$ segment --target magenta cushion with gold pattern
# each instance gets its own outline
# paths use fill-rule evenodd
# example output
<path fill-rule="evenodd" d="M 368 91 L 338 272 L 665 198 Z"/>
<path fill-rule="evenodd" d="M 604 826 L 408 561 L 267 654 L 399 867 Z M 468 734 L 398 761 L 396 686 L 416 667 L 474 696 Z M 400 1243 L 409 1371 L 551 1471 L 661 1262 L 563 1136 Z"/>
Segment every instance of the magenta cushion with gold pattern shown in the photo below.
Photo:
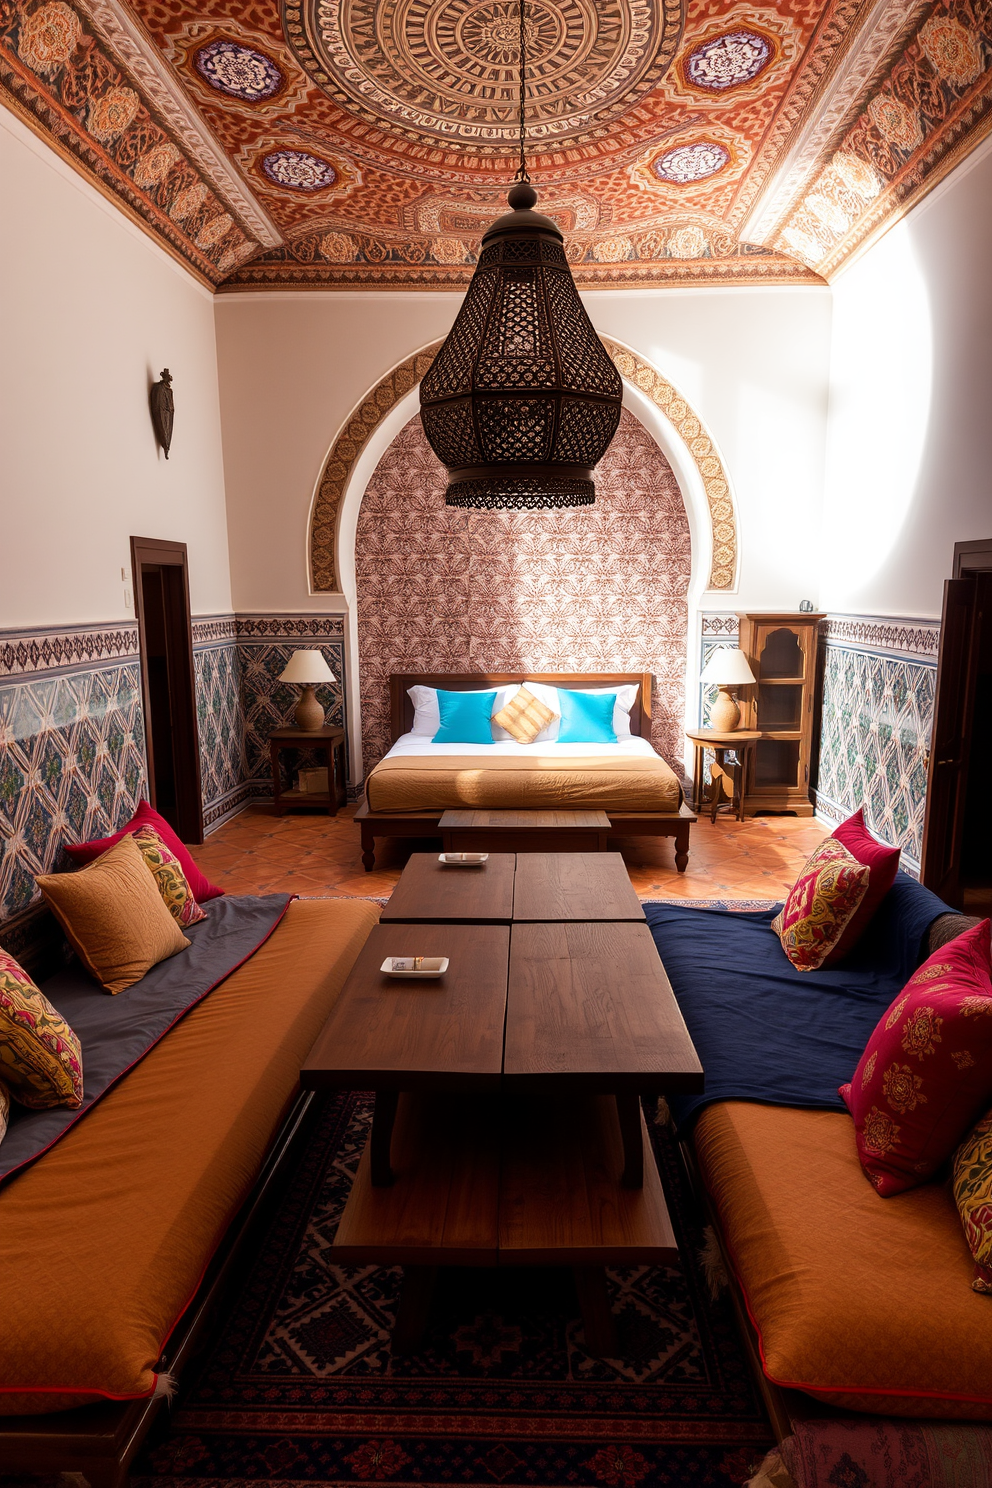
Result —
<path fill-rule="evenodd" d="M 913 976 L 874 1029 L 851 1082 L 839 1088 L 854 1120 L 858 1152 L 864 1172 L 880 1194 L 886 1197 L 928 1181 L 949 1158 L 965 1135 L 992 1102 L 992 949 L 990 945 L 990 921 L 986 919 L 935 952 Z"/>

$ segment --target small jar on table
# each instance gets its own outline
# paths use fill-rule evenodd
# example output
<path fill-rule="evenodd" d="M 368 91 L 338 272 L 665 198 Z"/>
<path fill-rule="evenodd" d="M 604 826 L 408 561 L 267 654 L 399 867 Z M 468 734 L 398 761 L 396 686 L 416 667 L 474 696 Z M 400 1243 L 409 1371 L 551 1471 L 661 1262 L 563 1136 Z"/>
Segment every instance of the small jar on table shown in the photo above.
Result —
<path fill-rule="evenodd" d="M 270 752 L 273 781 L 273 795 L 276 814 L 282 817 L 289 808 L 304 807 L 326 807 L 330 815 L 336 815 L 339 807 L 347 802 L 345 744 L 345 731 L 341 728 L 328 726 L 315 730 L 304 730 L 292 725 L 275 730 L 270 736 Z M 282 788 L 280 753 L 290 749 L 323 754 L 327 759 L 328 791 L 321 793 Z"/>
<path fill-rule="evenodd" d="M 726 732 L 708 728 L 687 730 L 687 735 L 694 747 L 693 788 L 693 809 L 699 813 L 707 803 L 710 808 L 711 821 L 715 822 L 722 799 L 722 778 L 729 775 L 733 782 L 733 794 L 731 803 L 739 820 L 744 820 L 744 800 L 749 769 L 753 769 L 755 745 L 761 736 L 759 732 L 740 729 Z M 713 753 L 720 772 L 711 778 L 708 804 L 705 798 L 704 763 L 707 749 Z"/>

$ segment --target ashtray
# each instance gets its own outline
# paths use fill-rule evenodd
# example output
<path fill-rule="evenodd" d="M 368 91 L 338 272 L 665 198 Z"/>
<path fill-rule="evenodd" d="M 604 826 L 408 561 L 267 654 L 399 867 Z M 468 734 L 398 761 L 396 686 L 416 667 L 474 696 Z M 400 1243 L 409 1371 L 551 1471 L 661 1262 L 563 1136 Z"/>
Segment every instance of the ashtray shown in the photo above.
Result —
<path fill-rule="evenodd" d="M 461 867 L 476 867 L 484 865 L 488 859 L 489 853 L 444 852 L 440 854 L 438 861 L 443 865 Z"/>
<path fill-rule="evenodd" d="M 447 971 L 450 959 L 442 957 L 389 956 L 381 965 L 381 971 L 388 976 L 411 978 L 437 978 Z"/>

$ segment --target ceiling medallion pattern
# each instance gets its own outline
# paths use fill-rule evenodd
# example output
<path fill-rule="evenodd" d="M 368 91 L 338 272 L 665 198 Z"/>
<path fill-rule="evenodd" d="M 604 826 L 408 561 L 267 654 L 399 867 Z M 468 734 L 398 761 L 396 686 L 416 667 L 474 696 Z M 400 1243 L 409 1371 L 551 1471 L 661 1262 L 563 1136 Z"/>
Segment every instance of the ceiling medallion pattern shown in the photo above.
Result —
<path fill-rule="evenodd" d="M 756 31 L 743 29 L 724 33 L 698 46 L 688 54 L 683 66 L 683 75 L 691 85 L 709 91 L 724 92 L 754 79 L 765 69 L 773 55 L 772 43 L 769 38 Z"/>
<path fill-rule="evenodd" d="M 337 173 L 329 162 L 308 152 L 289 149 L 283 149 L 266 154 L 261 161 L 261 167 L 268 179 L 278 186 L 309 193 L 323 190 L 334 185 L 337 179 Z"/>
<path fill-rule="evenodd" d="M 283 84 L 283 74 L 271 58 L 259 51 L 227 39 L 217 39 L 196 51 L 195 68 L 211 87 L 229 96 L 249 102 L 263 101 L 277 92 Z"/>
<path fill-rule="evenodd" d="M 714 140 L 701 140 L 693 143 L 679 145 L 654 159 L 652 169 L 660 180 L 680 184 L 689 184 L 709 178 L 724 168 L 731 160 L 730 150 Z"/>
<path fill-rule="evenodd" d="M 444 142 L 482 155 L 511 156 L 516 148 L 518 40 L 517 0 L 285 0 L 285 31 L 303 69 L 340 105 L 365 120 L 424 143 Z M 679 30 L 663 0 L 532 0 L 528 10 L 528 133 L 535 150 L 592 139 L 656 87 L 674 56 Z"/>

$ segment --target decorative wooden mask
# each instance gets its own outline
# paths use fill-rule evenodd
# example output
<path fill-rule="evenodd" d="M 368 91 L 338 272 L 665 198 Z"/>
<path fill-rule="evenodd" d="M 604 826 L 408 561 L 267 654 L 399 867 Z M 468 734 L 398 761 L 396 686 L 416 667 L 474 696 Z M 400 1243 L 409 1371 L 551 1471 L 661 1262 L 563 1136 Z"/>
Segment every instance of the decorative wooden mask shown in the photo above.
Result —
<path fill-rule="evenodd" d="M 172 378 L 169 368 L 164 368 L 161 373 L 159 381 L 152 384 L 150 391 L 150 411 L 157 440 L 168 459 L 172 438 L 174 422 L 174 400 L 172 388 Z"/>

